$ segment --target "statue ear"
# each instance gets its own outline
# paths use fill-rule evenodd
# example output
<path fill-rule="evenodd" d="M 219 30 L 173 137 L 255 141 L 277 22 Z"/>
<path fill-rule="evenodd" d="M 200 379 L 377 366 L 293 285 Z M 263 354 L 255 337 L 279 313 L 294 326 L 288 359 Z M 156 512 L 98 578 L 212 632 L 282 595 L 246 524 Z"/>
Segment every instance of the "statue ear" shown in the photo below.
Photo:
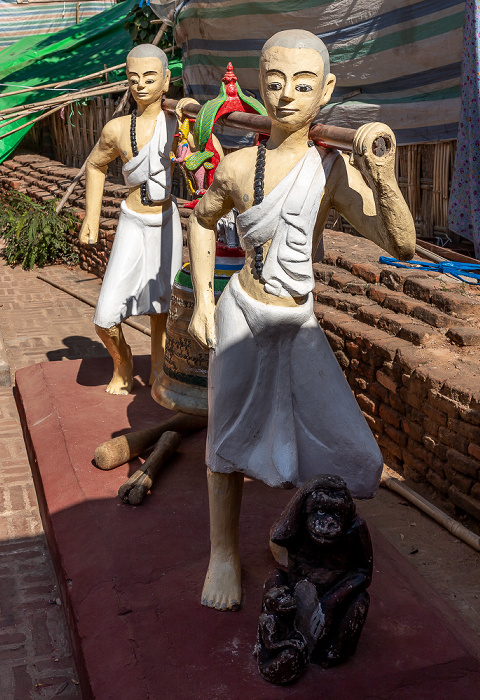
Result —
<path fill-rule="evenodd" d="M 272 526 L 270 532 L 270 539 L 276 544 L 288 548 L 289 543 L 296 537 L 302 522 L 302 513 L 305 500 L 310 493 L 318 487 L 320 478 L 316 477 L 303 485 L 297 492 L 287 505 L 282 513 Z"/>
<path fill-rule="evenodd" d="M 169 70 L 165 71 L 164 84 L 163 88 L 165 93 L 168 91 L 170 83 L 171 76 L 171 72 L 172 71 Z"/>

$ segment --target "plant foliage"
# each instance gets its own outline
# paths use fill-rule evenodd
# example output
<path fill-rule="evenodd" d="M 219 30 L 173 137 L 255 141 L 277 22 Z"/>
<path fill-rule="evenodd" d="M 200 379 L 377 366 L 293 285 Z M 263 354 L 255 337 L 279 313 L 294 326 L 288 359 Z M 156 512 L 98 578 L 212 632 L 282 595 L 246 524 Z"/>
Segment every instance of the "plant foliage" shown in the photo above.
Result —
<path fill-rule="evenodd" d="M 23 269 L 32 269 L 34 265 L 40 266 L 58 261 L 70 264 L 78 264 L 78 256 L 73 247 L 66 239 L 67 230 L 74 228 L 79 221 L 77 217 L 67 210 L 57 215 L 55 210 L 56 204 L 53 200 L 42 203 L 37 202 L 21 192 L 13 191 L 0 195 L 0 236 L 6 244 L 2 254 L 9 265 L 21 264 Z"/>
<path fill-rule="evenodd" d="M 129 34 L 131 39 L 134 44 L 142 44 L 151 43 L 154 39 L 157 33 L 159 26 L 158 24 L 151 24 L 151 20 L 158 19 L 153 10 L 145 4 L 141 7 L 137 3 L 126 16 L 124 27 Z M 163 50 L 173 45 L 173 32 L 171 27 L 167 27 L 158 46 Z"/>

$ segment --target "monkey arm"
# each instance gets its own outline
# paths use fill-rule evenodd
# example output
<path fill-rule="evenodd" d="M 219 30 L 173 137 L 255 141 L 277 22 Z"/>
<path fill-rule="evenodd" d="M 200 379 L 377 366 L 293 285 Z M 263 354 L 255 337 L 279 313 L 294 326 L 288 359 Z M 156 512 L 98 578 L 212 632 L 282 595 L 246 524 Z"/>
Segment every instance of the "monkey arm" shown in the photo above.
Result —
<path fill-rule="evenodd" d="M 363 235 L 397 258 L 404 260 L 411 259 L 415 250 L 416 235 L 413 219 L 396 181 L 394 168 L 395 156 L 395 140 L 392 132 L 385 125 L 367 124 L 357 130 L 354 141 L 352 154 L 349 158 L 343 155 L 337 158 L 327 182 L 326 189 L 329 194 L 331 205 Z M 377 156 L 374 152 L 374 143 L 380 126 L 384 132 L 390 133 L 392 146 L 387 155 Z"/>
<path fill-rule="evenodd" d="M 108 166 L 120 153 L 117 146 L 117 134 L 118 126 L 115 121 L 107 123 L 104 128 L 99 142 L 90 155 L 87 162 L 86 169 L 86 215 L 78 238 L 81 244 L 93 244 L 97 241 L 104 185 Z"/>

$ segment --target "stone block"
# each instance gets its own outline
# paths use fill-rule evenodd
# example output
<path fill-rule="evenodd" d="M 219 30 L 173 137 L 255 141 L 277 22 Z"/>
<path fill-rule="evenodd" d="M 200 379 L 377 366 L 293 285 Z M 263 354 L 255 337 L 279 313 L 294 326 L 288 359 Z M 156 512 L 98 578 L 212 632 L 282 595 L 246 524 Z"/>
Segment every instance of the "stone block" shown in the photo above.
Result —
<path fill-rule="evenodd" d="M 461 346 L 476 346 L 480 345 L 480 331 L 471 327 L 459 327 L 457 326 L 449 328 L 447 335 L 452 341 Z"/>
<path fill-rule="evenodd" d="M 448 291 L 448 292 L 436 290 L 432 294 L 431 301 L 439 308 L 446 313 L 455 315 L 464 318 L 474 317 L 479 319 L 480 315 L 480 300 L 475 298 L 469 297 L 457 292 Z"/>

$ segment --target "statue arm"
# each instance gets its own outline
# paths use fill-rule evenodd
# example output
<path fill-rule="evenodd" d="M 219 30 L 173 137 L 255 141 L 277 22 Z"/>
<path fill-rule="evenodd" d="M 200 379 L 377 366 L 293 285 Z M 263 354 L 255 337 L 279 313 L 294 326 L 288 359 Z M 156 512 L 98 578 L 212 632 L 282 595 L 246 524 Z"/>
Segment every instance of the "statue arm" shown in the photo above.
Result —
<path fill-rule="evenodd" d="M 337 158 L 327 182 L 326 190 L 329 194 L 331 204 L 356 230 L 394 256 L 402 260 L 408 260 L 414 255 L 416 236 L 413 218 L 401 193 L 395 177 L 395 137 L 388 127 L 375 123 L 365 125 L 358 129 L 354 139 L 353 152 L 349 158 L 342 155 Z M 392 149 L 383 157 L 373 154 L 373 142 L 380 131 L 390 134 Z"/>
<path fill-rule="evenodd" d="M 100 140 L 88 158 L 86 168 L 86 215 L 79 236 L 80 244 L 95 244 L 98 239 L 99 224 L 104 186 L 108 165 L 120 155 L 117 145 L 117 125 L 109 122 L 103 129 Z"/>
<path fill-rule="evenodd" d="M 229 211 L 234 205 L 228 186 L 229 176 L 229 168 L 225 166 L 226 158 L 218 166 L 211 186 L 192 212 L 188 227 L 188 242 L 189 248 L 192 280 L 195 297 L 195 307 L 189 327 L 189 332 L 201 345 L 211 348 L 215 346 L 215 337 L 214 314 L 215 309 L 214 286 L 215 248 L 216 239 L 215 228 L 218 219 Z"/>

